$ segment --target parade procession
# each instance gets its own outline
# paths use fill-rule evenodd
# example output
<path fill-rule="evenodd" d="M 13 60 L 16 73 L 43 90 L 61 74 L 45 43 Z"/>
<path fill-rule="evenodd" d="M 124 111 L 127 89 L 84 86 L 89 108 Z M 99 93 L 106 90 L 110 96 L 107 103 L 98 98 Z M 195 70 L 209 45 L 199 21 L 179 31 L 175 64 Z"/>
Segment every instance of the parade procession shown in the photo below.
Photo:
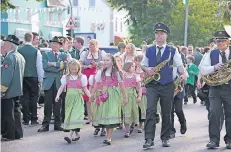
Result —
<path fill-rule="evenodd" d="M 231 151 L 231 1 L 182 0 L 153 1 L 128 0 L 126 1 L 114 0 L 6 0 L 1 2 L 1 136 L 1 151 L 6 152 L 60 152 L 77 151 L 81 152 L 136 151 L 184 152 Z M 31 17 L 30 23 L 23 23 L 20 19 L 26 15 Z M 19 18 L 12 21 L 11 16 Z M 56 22 L 55 17 L 59 18 Z"/>

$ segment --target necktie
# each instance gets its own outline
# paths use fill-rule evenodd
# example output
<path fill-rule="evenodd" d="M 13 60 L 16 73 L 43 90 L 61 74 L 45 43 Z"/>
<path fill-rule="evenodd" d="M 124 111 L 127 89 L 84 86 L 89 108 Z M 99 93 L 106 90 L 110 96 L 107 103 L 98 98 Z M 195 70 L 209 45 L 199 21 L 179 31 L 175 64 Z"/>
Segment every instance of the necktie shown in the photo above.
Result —
<path fill-rule="evenodd" d="M 221 52 L 222 62 L 223 63 L 227 63 L 226 53 L 225 52 Z"/>
<path fill-rule="evenodd" d="M 161 57 L 161 49 L 164 47 L 159 47 L 158 45 L 157 49 L 158 47 L 157 59 L 157 61 L 158 63 Z"/>
<path fill-rule="evenodd" d="M 58 60 L 58 53 L 55 53 L 56 60 Z"/>

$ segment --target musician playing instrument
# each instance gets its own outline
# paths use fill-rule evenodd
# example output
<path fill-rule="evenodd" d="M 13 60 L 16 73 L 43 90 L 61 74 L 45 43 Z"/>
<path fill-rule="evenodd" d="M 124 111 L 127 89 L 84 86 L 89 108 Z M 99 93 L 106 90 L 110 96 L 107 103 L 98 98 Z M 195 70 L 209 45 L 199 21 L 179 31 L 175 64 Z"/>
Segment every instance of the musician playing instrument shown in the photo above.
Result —
<path fill-rule="evenodd" d="M 168 26 L 162 23 L 157 23 L 154 27 L 156 44 L 147 48 L 146 53 L 141 63 L 146 73 L 151 77 L 159 73 L 159 79 L 154 79 L 146 84 L 147 92 L 147 106 L 145 128 L 145 143 L 142 148 L 151 148 L 154 144 L 153 140 L 155 136 L 156 122 L 156 117 L 155 113 L 157 112 L 157 103 L 160 98 L 160 102 L 162 114 L 162 121 L 161 138 L 163 147 L 170 147 L 169 141 L 170 135 L 170 119 L 173 97 L 175 87 L 173 81 L 173 68 L 174 66 L 178 68 L 178 70 L 184 81 L 187 77 L 183 65 L 181 58 L 181 56 L 176 48 L 171 46 L 167 45 L 166 40 L 167 40 L 167 36 L 170 32 Z M 164 62 L 167 60 L 169 62 Z M 158 66 L 158 68 L 154 67 Z"/>
<path fill-rule="evenodd" d="M 218 48 L 213 50 L 206 55 L 202 61 L 199 67 L 201 73 L 204 77 L 205 82 L 210 85 L 209 94 L 210 109 L 209 122 L 209 133 L 210 141 L 207 145 L 208 148 L 214 148 L 219 147 L 220 137 L 220 119 L 222 110 L 224 110 L 226 122 L 225 121 L 226 133 L 224 139 L 227 149 L 231 149 L 231 79 L 231 63 L 230 65 L 231 57 L 231 47 L 229 47 L 229 39 L 228 41 L 229 36 L 226 31 L 218 31 L 214 33 L 216 39 L 216 43 Z"/>

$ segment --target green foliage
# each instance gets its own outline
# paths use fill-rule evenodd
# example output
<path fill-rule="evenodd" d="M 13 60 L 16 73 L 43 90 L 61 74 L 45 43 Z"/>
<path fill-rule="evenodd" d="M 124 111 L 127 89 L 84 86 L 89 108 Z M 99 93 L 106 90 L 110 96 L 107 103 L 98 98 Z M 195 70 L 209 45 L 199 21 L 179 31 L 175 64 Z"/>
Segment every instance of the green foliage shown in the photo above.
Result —
<path fill-rule="evenodd" d="M 222 25 L 222 18 L 217 16 L 219 8 L 217 2 L 215 2 L 211 0 L 191 0 L 189 4 L 189 17 L 188 38 L 188 44 L 191 44 L 199 46 L 207 45 L 208 40 L 212 37 L 212 35 L 215 31 L 223 28 Z M 181 3 L 181 0 L 177 0 L 177 4 L 174 9 L 171 13 L 171 23 L 169 24 L 172 30 L 172 33 L 171 38 L 173 42 L 181 42 L 182 45 L 183 43 L 184 37 L 184 33 L 185 11 L 185 5 Z"/>
<path fill-rule="evenodd" d="M 154 40 L 153 25 L 158 22 L 162 22 L 168 24 L 171 30 L 171 33 L 167 41 L 177 44 L 182 45 L 184 41 L 185 12 L 186 7 L 182 2 L 182 0 L 121 0 L 109 0 L 109 2 L 113 7 L 127 10 L 129 15 L 130 20 L 132 24 L 130 27 L 131 41 L 139 47 L 143 40 L 148 40 L 150 44 Z M 188 40 L 188 44 L 191 44 L 199 46 L 207 45 L 208 40 L 217 29 L 222 29 L 222 17 L 217 16 L 219 8 L 218 7 L 218 2 L 213 0 L 189 0 L 189 17 Z"/>
<path fill-rule="evenodd" d="M 15 9 L 15 7 L 11 2 L 10 4 L 10 0 L 1 0 L 1 12 L 5 12 L 9 9 Z M 45 1 L 43 0 L 35 0 L 39 2 Z M 30 0 L 25 0 L 28 1 Z"/>

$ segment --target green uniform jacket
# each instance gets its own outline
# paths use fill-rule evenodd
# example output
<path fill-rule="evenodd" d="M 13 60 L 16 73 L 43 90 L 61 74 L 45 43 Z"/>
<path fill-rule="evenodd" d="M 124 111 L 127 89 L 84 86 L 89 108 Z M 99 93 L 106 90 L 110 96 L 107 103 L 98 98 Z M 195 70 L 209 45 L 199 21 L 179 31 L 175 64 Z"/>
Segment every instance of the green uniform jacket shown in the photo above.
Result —
<path fill-rule="evenodd" d="M 70 51 L 68 52 L 71 54 L 72 58 L 74 58 L 78 60 L 80 59 L 80 55 L 81 55 L 79 50 L 73 47 L 74 48 Z M 85 47 L 82 52 L 87 51 L 87 50 Z"/>
<path fill-rule="evenodd" d="M 187 70 L 189 77 L 187 79 L 186 84 L 189 84 L 194 85 L 195 83 L 195 77 L 198 76 L 199 71 L 198 67 L 194 64 L 190 64 L 192 65 L 190 66 L 189 67 Z"/>
<path fill-rule="evenodd" d="M 59 52 L 58 59 L 58 61 L 56 58 L 53 51 L 49 51 L 51 52 L 44 52 L 42 56 L 43 56 L 42 59 L 44 72 L 43 87 L 44 90 L 49 90 L 54 82 L 55 80 L 56 85 L 56 87 L 58 90 L 61 84 L 60 80 L 61 80 L 62 75 L 63 71 L 66 67 L 67 63 L 67 54 L 63 53 L 64 52 Z M 49 67 L 48 62 L 54 62 L 57 64 L 54 66 L 50 66 Z"/>
<path fill-rule="evenodd" d="M 15 97 L 22 96 L 23 94 L 23 80 L 25 65 L 25 61 L 22 55 L 17 51 L 11 51 L 13 52 L 9 52 L 4 59 L 4 60 L 3 64 L 1 68 L 1 93 L 4 94 L 6 94 L 1 98 L 3 99 L 7 99 Z"/>

